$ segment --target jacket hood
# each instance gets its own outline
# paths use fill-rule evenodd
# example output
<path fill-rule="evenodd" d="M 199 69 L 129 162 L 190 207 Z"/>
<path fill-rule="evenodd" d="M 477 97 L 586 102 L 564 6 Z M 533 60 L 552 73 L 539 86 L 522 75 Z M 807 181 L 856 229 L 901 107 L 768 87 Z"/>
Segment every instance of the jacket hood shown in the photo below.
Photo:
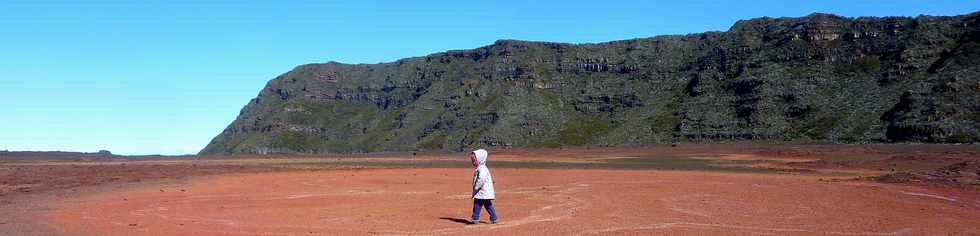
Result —
<path fill-rule="evenodd" d="M 472 152 L 476 157 L 479 164 L 478 165 L 478 166 L 482 166 L 486 165 L 486 162 L 488 157 L 488 153 L 486 150 L 482 149 L 479 149 Z"/>

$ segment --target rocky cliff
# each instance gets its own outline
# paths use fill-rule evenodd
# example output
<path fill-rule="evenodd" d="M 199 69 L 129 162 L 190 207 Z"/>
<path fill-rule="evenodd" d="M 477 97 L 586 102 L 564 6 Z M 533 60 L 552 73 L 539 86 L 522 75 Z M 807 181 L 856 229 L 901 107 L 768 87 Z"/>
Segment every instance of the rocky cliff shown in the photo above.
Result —
<path fill-rule="evenodd" d="M 459 150 L 476 147 L 553 147 L 569 145 L 620 146 L 692 141 L 747 140 L 815 140 L 846 143 L 861 142 L 980 142 L 980 12 L 962 16 L 878 17 L 847 18 L 823 13 L 796 18 L 766 18 L 738 21 L 728 31 L 654 37 L 593 44 L 573 44 L 503 40 L 481 48 L 447 52 L 377 64 L 343 64 L 334 62 L 303 65 L 273 79 L 241 110 L 239 117 L 205 147 L 200 154 L 361 152 L 425 150 Z"/>

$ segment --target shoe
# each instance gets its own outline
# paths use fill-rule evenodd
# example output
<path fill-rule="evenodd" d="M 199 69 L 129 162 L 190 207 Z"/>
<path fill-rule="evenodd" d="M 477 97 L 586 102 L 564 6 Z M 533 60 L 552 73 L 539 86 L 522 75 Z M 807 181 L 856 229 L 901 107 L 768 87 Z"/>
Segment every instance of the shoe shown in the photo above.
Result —
<path fill-rule="evenodd" d="M 467 223 L 469 225 L 473 225 L 478 223 L 478 221 L 476 220 L 472 220 Z"/>
<path fill-rule="evenodd" d="M 488 224 L 496 224 L 499 222 L 496 220 L 491 220 L 486 223 Z"/>

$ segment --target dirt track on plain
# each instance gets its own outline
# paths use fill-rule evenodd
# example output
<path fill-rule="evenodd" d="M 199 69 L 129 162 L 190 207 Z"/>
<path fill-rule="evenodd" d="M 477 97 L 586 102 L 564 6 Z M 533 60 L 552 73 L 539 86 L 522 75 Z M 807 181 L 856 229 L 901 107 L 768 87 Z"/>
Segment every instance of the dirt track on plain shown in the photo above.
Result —
<path fill-rule="evenodd" d="M 99 193 L 57 203 L 34 217 L 48 220 L 54 231 L 67 235 L 282 235 L 399 234 L 498 235 L 530 234 L 584 235 L 599 234 L 802 235 L 980 235 L 980 197 L 976 191 L 855 181 L 834 182 L 815 176 L 679 171 L 530 169 L 493 169 L 498 195 L 495 204 L 503 223 L 494 225 L 464 225 L 470 211 L 469 188 L 470 168 L 437 168 L 428 169 L 331 170 L 233 174 L 204 177 L 158 185 L 148 185 Z"/>
<path fill-rule="evenodd" d="M 470 212 L 469 183 L 472 172 L 463 153 L 392 153 L 302 156 L 291 155 L 157 158 L 109 158 L 95 159 L 33 156 L 0 158 L 0 235 L 29 236 L 74 235 L 335 235 L 339 234 L 438 235 L 592 235 L 653 234 L 722 235 L 980 235 L 980 189 L 973 163 L 980 161 L 980 145 L 777 145 L 755 144 L 689 144 L 633 148 L 579 148 L 524 150 L 518 149 L 492 150 L 490 162 L 499 197 L 496 203 L 504 223 L 495 225 L 463 225 Z"/>

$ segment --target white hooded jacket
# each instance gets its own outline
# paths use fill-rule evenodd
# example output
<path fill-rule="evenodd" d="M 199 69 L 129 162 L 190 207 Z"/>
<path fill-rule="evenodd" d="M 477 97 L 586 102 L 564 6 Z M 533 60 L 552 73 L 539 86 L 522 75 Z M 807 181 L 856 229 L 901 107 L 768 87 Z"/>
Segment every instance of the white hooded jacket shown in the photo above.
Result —
<path fill-rule="evenodd" d="M 478 163 L 479 163 L 474 172 L 473 183 L 473 199 L 495 199 L 495 194 L 493 186 L 493 181 L 489 170 L 486 164 L 488 153 L 485 149 L 481 149 L 471 152 L 476 156 Z"/>

